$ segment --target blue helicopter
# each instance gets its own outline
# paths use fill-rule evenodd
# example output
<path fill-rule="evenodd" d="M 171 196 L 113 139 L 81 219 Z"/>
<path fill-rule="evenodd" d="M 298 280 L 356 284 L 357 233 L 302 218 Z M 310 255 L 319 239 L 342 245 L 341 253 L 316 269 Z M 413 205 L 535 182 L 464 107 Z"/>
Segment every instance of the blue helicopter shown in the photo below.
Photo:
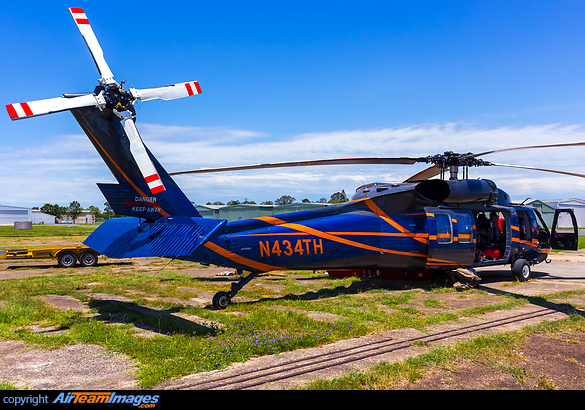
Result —
<path fill-rule="evenodd" d="M 538 211 L 530 206 L 511 203 L 509 195 L 488 179 L 468 179 L 469 166 L 502 166 L 544 171 L 585 178 L 583 174 L 489 162 L 478 157 L 505 151 L 566 146 L 584 146 L 585 142 L 507 148 L 474 154 L 449 152 L 425 157 L 359 158 L 274 163 L 168 173 L 144 144 L 135 125 L 135 101 L 166 100 L 201 94 L 199 83 L 195 81 L 154 88 L 125 90 L 114 78 L 83 8 L 69 8 L 70 12 L 88 46 L 101 76 L 101 81 L 92 93 L 66 94 L 57 98 L 6 105 L 9 115 L 14 121 L 69 109 L 116 179 L 116 184 L 97 184 L 115 213 L 127 217 L 111 219 L 100 225 L 83 243 L 110 258 L 162 257 L 235 268 L 242 278 L 232 283 L 230 291 L 217 292 L 212 301 L 215 308 L 224 309 L 242 288 L 261 273 L 272 271 L 301 270 L 327 270 L 332 274 L 354 274 L 383 276 L 390 273 L 431 272 L 496 265 L 510 265 L 513 275 L 523 282 L 530 278 L 532 266 L 546 260 L 550 249 L 576 250 L 578 239 L 577 222 L 571 210 L 558 210 L 550 232 Z M 402 183 L 371 183 L 359 187 L 349 202 L 312 210 L 231 222 L 224 220 L 203 218 L 173 179 L 172 175 L 286 167 L 358 164 L 413 165 L 419 162 L 432 165 Z M 557 230 L 558 220 L 566 213 L 574 230 Z"/>

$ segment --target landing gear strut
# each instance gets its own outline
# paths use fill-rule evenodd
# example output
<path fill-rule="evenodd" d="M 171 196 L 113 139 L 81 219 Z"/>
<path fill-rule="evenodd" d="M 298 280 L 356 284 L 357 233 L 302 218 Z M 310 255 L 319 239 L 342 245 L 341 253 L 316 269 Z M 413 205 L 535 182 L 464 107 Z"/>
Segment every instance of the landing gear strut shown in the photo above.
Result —
<path fill-rule="evenodd" d="M 225 309 L 230 302 L 233 297 L 249 282 L 260 274 L 260 272 L 253 272 L 248 275 L 244 277 L 242 270 L 235 270 L 242 278 L 237 282 L 231 284 L 231 292 L 226 292 L 222 291 L 215 294 L 212 300 L 212 303 L 215 309 L 221 310 Z"/>

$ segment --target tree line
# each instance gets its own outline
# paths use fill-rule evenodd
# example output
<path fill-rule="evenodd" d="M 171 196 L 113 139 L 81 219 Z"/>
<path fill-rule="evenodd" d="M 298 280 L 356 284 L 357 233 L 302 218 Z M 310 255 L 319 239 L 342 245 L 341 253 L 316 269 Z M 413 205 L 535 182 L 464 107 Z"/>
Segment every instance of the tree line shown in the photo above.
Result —
<path fill-rule="evenodd" d="M 311 201 L 306 198 L 301 200 L 302 203 L 329 203 L 334 204 L 346 202 L 349 200 L 343 189 L 341 192 L 337 192 L 331 195 L 330 199 L 328 200 L 324 197 L 323 197 L 316 201 Z M 290 195 L 283 195 L 279 198 L 274 200 L 267 200 L 260 203 L 260 205 L 286 205 L 294 203 L 296 200 L 296 198 Z M 246 198 L 242 203 L 238 200 L 232 200 L 225 203 L 220 201 L 212 202 L 207 202 L 206 206 L 207 205 L 227 205 L 250 204 L 256 204 L 256 202 Z"/>
<path fill-rule="evenodd" d="M 72 201 L 67 207 L 56 204 L 51 204 L 47 203 L 40 207 L 33 207 L 34 210 L 39 210 L 44 213 L 55 216 L 55 218 L 59 219 L 65 216 L 69 216 L 74 222 L 84 209 L 83 209 L 78 201 Z M 108 219 L 114 216 L 114 213 L 108 202 L 105 202 L 103 211 L 96 206 L 92 205 L 87 208 L 94 217 L 94 220 L 103 219 Z"/>
<path fill-rule="evenodd" d="M 81 213 L 83 209 L 78 201 L 72 201 L 67 207 L 56 204 L 51 204 L 47 203 L 40 207 L 33 207 L 34 210 L 39 210 L 44 213 L 55 216 L 55 218 L 60 219 L 65 216 L 69 216 L 74 222 Z M 87 208 L 94 217 L 95 222 L 99 219 L 108 219 L 116 216 L 108 202 L 105 201 L 103 211 L 96 206 L 92 205 Z M 329 200 L 323 197 L 316 201 L 311 201 L 306 198 L 301 200 L 302 203 L 329 203 L 333 204 L 346 202 L 349 200 L 344 190 L 331 195 Z M 295 202 L 296 198 L 290 195 L 284 195 L 274 200 L 267 200 L 260 203 L 260 205 L 287 205 Z M 250 204 L 256 204 L 256 202 L 246 198 L 244 201 L 232 200 L 225 203 L 219 201 L 213 202 L 207 202 L 207 205 L 227 205 Z"/>

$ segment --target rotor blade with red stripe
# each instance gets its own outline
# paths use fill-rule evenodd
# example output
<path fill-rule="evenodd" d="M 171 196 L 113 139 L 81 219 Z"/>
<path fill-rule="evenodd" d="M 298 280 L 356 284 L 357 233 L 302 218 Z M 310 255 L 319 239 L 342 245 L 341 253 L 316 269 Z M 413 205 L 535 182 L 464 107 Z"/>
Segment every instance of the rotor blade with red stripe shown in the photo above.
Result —
<path fill-rule="evenodd" d="M 121 123 L 130 143 L 130 150 L 140 171 L 152 194 L 155 194 L 166 190 L 159 175 L 153 163 L 148 154 L 132 118 L 132 113 L 128 111 L 123 111 L 116 114 L 121 117 Z"/>
<path fill-rule="evenodd" d="M 112 84 L 117 84 L 113 77 L 113 74 L 104 58 L 103 51 L 91 26 L 83 9 L 81 8 L 68 8 L 91 53 L 102 78 L 103 83 L 107 85 Z"/>
<path fill-rule="evenodd" d="M 6 108 L 12 120 L 33 117 L 71 109 L 76 108 L 101 105 L 102 95 L 97 96 L 93 94 L 85 94 L 80 96 L 70 97 L 61 97 L 6 105 Z"/>
<path fill-rule="evenodd" d="M 203 93 L 197 81 L 191 81 L 167 86 L 143 89 L 130 88 L 130 91 L 133 97 L 145 101 L 156 99 L 169 100 L 190 96 Z"/>

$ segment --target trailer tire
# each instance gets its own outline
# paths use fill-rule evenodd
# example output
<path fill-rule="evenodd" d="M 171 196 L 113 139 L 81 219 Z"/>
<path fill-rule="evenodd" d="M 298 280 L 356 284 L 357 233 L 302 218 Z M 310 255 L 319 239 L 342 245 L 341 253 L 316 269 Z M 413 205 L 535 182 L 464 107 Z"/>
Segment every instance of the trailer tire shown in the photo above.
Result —
<path fill-rule="evenodd" d="M 98 259 L 98 257 L 95 252 L 91 251 L 87 251 L 83 253 L 82 253 L 79 259 L 80 264 L 85 267 L 89 267 L 97 265 Z"/>
<path fill-rule="evenodd" d="M 64 252 L 58 255 L 58 260 L 59 266 L 63 268 L 67 268 L 74 267 L 77 262 L 77 258 L 75 254 L 71 252 Z"/>
<path fill-rule="evenodd" d="M 530 265 L 528 261 L 524 259 L 519 259 L 514 262 L 512 269 L 512 272 L 519 282 L 524 282 L 529 280 L 531 276 L 531 269 Z"/>

